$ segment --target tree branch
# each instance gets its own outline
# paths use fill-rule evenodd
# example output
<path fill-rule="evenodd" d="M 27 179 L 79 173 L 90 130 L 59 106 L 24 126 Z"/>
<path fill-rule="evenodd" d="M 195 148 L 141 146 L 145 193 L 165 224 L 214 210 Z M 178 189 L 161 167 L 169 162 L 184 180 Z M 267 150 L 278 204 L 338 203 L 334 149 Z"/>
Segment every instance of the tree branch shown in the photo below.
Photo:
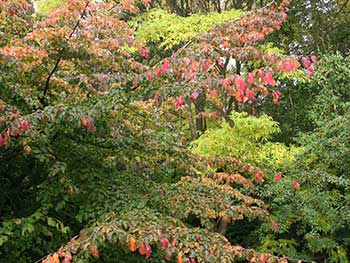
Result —
<path fill-rule="evenodd" d="M 60 51 L 57 59 L 55 64 L 53 68 L 49 74 L 46 80 L 43 93 L 43 98 L 39 101 L 44 105 L 42 106 L 47 106 L 47 102 L 45 99 L 45 97 L 49 88 L 51 78 L 57 70 L 62 59 L 64 52 L 66 49 L 66 47 L 63 47 Z M 90 2 L 87 2 L 84 8 L 82 13 L 76 23 L 72 31 L 69 36 L 67 41 L 69 41 L 75 33 L 80 24 L 81 19 L 82 20 L 86 13 L 86 10 Z"/>

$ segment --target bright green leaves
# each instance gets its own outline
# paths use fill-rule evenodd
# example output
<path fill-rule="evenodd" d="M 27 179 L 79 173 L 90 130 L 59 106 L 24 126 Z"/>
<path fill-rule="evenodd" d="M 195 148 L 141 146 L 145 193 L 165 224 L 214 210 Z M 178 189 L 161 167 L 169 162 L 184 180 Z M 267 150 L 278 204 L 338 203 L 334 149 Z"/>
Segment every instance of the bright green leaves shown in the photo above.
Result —
<path fill-rule="evenodd" d="M 206 15 L 197 14 L 187 17 L 183 17 L 168 13 L 167 11 L 160 9 L 153 9 L 134 19 L 130 24 L 136 31 L 136 40 L 148 43 L 149 42 L 155 43 L 161 48 L 168 49 L 172 49 L 173 47 L 190 40 L 200 33 L 208 31 L 213 25 L 236 19 L 244 13 L 238 10 L 225 11 L 221 13 L 210 13 Z"/>

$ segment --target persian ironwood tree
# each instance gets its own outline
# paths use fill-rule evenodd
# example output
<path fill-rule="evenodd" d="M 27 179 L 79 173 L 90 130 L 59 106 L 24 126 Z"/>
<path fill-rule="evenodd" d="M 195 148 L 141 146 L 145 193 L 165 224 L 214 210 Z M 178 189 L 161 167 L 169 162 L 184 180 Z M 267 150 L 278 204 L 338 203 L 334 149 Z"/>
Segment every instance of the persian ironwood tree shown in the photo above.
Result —
<path fill-rule="evenodd" d="M 156 77 L 174 84 L 187 83 L 209 84 L 200 90 L 177 96 L 175 106 L 179 109 L 202 96 L 210 96 L 210 104 L 225 118 L 236 101 L 243 104 L 249 100 L 252 104 L 258 92 L 263 93 L 266 85 L 275 86 L 272 72 L 291 71 L 299 66 L 295 58 L 286 57 L 264 56 L 245 44 L 254 43 L 278 26 L 285 18 L 286 2 L 280 6 L 256 11 L 233 23 L 224 24 L 221 29 L 199 37 L 201 52 L 190 47 L 187 57 L 177 60 L 176 56 L 163 62 L 161 67 L 151 70 L 138 61 L 149 56 L 147 47 L 134 41 L 133 32 L 119 16 L 126 13 L 136 13 L 138 9 L 133 0 L 123 0 L 117 3 L 73 0 L 51 12 L 47 18 L 37 20 L 30 14 L 34 11 L 30 4 L 22 0 L 0 1 L 1 18 L 1 33 L 7 36 L 0 46 L 0 70 L 5 73 L 0 76 L 0 157 L 1 179 L 9 189 L 4 191 L 4 198 L 10 202 L 0 207 L 4 213 L 0 235 L 1 257 L 8 262 L 35 260 L 54 250 L 39 262 L 84 262 L 100 257 L 100 248 L 108 244 L 128 249 L 149 260 L 186 262 L 233 262 L 238 259 L 265 262 L 286 262 L 286 257 L 279 257 L 231 245 L 217 226 L 217 221 L 233 222 L 247 218 L 256 218 L 269 221 L 267 206 L 254 195 L 254 181 L 260 182 L 264 172 L 258 168 L 235 159 L 208 159 L 190 155 L 181 143 L 181 134 L 177 134 L 167 119 L 168 115 L 150 103 L 137 101 L 143 91 L 139 86 L 148 85 Z M 258 58 L 270 65 L 243 76 L 237 70 L 249 65 L 239 62 Z M 236 74 L 226 75 L 232 51 L 236 61 Z M 67 229 L 74 236 L 65 245 L 59 246 L 66 238 Z M 15 21 L 10 27 L 3 27 L 3 21 Z M 20 20 L 26 25 L 22 34 L 16 34 L 23 25 Z M 147 7 L 150 1 L 142 0 Z M 274 91 L 275 101 L 279 94 Z M 16 200 L 16 194 L 23 200 Z"/>

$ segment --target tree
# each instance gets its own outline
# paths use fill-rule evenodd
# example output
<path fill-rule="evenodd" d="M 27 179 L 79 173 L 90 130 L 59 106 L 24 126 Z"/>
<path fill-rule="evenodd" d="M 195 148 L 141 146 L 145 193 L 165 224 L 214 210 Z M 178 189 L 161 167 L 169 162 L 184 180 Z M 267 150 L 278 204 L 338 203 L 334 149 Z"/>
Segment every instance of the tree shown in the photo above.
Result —
<path fill-rule="evenodd" d="M 276 28 L 285 18 L 285 1 L 280 6 L 253 12 L 234 23 L 223 24 L 227 31 L 209 32 L 207 39 L 203 33 L 198 39 L 204 39 L 195 46 L 204 48 L 205 59 L 194 60 L 194 49 L 188 49 L 188 58 L 166 60 L 156 69 L 151 69 L 140 62 L 149 56 L 147 47 L 135 42 L 133 32 L 121 17 L 138 12 L 138 8 L 133 1 L 124 0 L 118 3 L 73 0 L 51 12 L 47 18 L 36 20 L 30 15 L 34 8 L 22 0 L 0 2 L 4 21 L 22 21 L 12 24 L 14 28 L 0 27 L 6 37 L 0 48 L 0 69 L 7 74 L 1 75 L 0 111 L 1 115 L 0 150 L 0 178 L 4 185 L 2 211 L 0 235 L 1 258 L 9 262 L 37 260 L 44 262 L 84 262 L 102 257 L 101 251 L 114 254 L 107 248 L 115 246 L 126 249 L 122 255 L 138 252 L 140 256 L 156 262 L 175 259 L 179 262 L 232 262 L 238 259 L 265 262 L 286 262 L 285 258 L 230 244 L 224 235 L 228 223 L 245 219 L 259 219 L 277 225 L 269 219 L 268 206 L 254 194 L 255 185 L 264 174 L 260 168 L 233 158 L 200 158 L 189 153 L 181 142 L 187 139 L 175 130 L 169 119 L 172 114 L 154 106 L 152 102 L 140 100 L 146 91 L 142 88 L 156 86 L 166 80 L 176 84 L 220 76 L 219 83 L 225 81 L 228 91 L 235 91 L 235 96 L 223 91 L 224 107 L 217 103 L 213 86 L 203 89 L 211 92 L 211 104 L 217 105 L 224 117 L 232 111 L 233 97 L 239 102 L 253 101 L 253 92 L 248 85 L 263 84 L 274 86 L 271 70 L 290 71 L 299 66 L 295 58 L 264 56 L 245 44 L 254 43 Z M 251 72 L 247 83 L 238 73 L 229 77 L 225 75 L 231 51 L 235 56 L 237 70 L 243 57 L 260 59 L 272 67 Z M 190 91 L 187 97 L 177 96 L 176 105 L 180 109 L 188 99 L 197 100 L 195 91 Z M 207 44 L 212 41 L 218 41 L 232 50 L 226 54 L 225 50 Z M 26 24 L 24 34 L 17 34 L 17 29 Z M 220 58 L 223 54 L 227 59 L 223 64 Z M 240 35 L 240 30 L 247 30 L 246 35 Z M 149 7 L 149 1 L 143 0 L 143 4 Z M 225 39 L 231 32 L 234 38 Z M 275 91 L 274 96 L 277 102 L 279 95 Z M 199 72 L 199 62 L 204 62 Z M 207 96 L 205 91 L 197 96 Z M 264 91 L 262 86 L 255 92 Z"/>
<path fill-rule="evenodd" d="M 156 101 L 160 101 L 172 96 L 176 97 L 174 103 L 179 110 L 186 109 L 185 117 L 188 121 L 191 137 L 195 138 L 206 130 L 206 118 L 223 119 L 233 125 L 230 114 L 233 110 L 240 111 L 244 110 L 254 115 L 254 107 L 263 103 L 270 93 L 276 105 L 282 93 L 275 88 L 279 81 L 274 80 L 284 73 L 289 73 L 299 68 L 300 64 L 295 57 L 264 53 L 259 50 L 258 41 L 263 39 L 275 30 L 280 28 L 280 24 L 286 20 L 287 2 L 283 1 L 279 7 L 274 6 L 260 9 L 254 13 L 249 13 L 236 21 L 224 23 L 216 26 L 208 33 L 204 33 L 195 38 L 188 47 L 175 53 L 171 58 L 167 59 L 153 72 L 148 73 L 147 78 L 165 80 L 156 94 Z"/>

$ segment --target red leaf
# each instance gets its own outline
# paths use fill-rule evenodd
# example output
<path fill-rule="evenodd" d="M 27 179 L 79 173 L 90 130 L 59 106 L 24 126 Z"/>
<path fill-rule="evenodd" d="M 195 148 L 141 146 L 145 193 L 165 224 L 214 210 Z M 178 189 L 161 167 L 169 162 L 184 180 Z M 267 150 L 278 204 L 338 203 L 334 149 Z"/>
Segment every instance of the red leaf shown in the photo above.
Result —
<path fill-rule="evenodd" d="M 266 262 L 264 254 L 261 254 L 260 257 L 259 261 L 260 259 L 260 263 L 266 263 Z"/>
<path fill-rule="evenodd" d="M 146 75 L 149 80 L 153 80 L 153 76 L 151 72 L 148 72 L 147 75 Z"/>
<path fill-rule="evenodd" d="M 183 96 L 178 96 L 175 100 L 175 106 L 176 108 L 180 108 L 185 102 L 185 100 Z"/>
<path fill-rule="evenodd" d="M 298 183 L 295 179 L 293 185 L 294 189 L 299 189 L 300 187 L 299 181 Z"/>
<path fill-rule="evenodd" d="M 152 250 L 150 245 L 149 245 L 147 242 L 145 246 L 146 248 L 146 258 L 149 258 L 151 255 Z"/>
<path fill-rule="evenodd" d="M 312 63 L 307 69 L 308 75 L 311 76 L 314 74 L 314 67 Z"/>
<path fill-rule="evenodd" d="M 231 80 L 229 79 L 225 79 L 222 81 L 222 85 L 224 88 L 228 88 L 231 84 Z"/>
<path fill-rule="evenodd" d="M 216 90 L 209 90 L 209 94 L 211 98 L 211 99 L 215 100 L 217 98 L 217 94 Z"/>
<path fill-rule="evenodd" d="M 280 91 L 276 90 L 272 92 L 273 99 L 273 103 L 276 104 L 278 104 L 279 98 L 282 94 L 281 93 Z"/>
<path fill-rule="evenodd" d="M 255 175 L 255 180 L 260 183 L 263 182 L 263 177 L 261 172 L 257 172 Z"/>
<path fill-rule="evenodd" d="M 293 70 L 294 68 L 293 63 L 292 65 L 291 61 L 282 61 L 279 67 L 279 70 L 282 72 L 289 72 Z"/>
<path fill-rule="evenodd" d="M 28 122 L 25 118 L 21 121 L 21 130 L 24 131 L 30 128 L 31 124 L 32 123 Z"/>
<path fill-rule="evenodd" d="M 169 242 L 167 238 L 163 237 L 161 239 L 161 247 L 165 249 L 167 249 L 169 245 Z"/>
<path fill-rule="evenodd" d="M 83 116 L 82 118 L 81 116 L 82 125 L 86 127 L 87 127 L 87 119 Z"/>
<path fill-rule="evenodd" d="M 250 89 L 246 89 L 246 96 L 253 102 L 255 102 L 254 91 L 253 91 Z"/>
<path fill-rule="evenodd" d="M 276 173 L 275 176 L 275 180 L 278 182 L 280 182 L 282 178 L 282 177 L 281 173 Z"/>
<path fill-rule="evenodd" d="M 247 86 L 246 82 L 242 77 L 238 76 L 237 76 L 234 81 L 235 81 L 235 87 L 239 90 L 244 90 Z"/>
<path fill-rule="evenodd" d="M 139 251 L 140 255 L 146 255 L 146 247 L 144 243 L 142 243 L 139 248 Z"/>
<path fill-rule="evenodd" d="M 234 95 L 237 101 L 243 103 L 247 102 L 248 101 L 248 97 L 245 96 L 243 91 L 241 90 L 236 92 L 235 91 Z"/>
<path fill-rule="evenodd" d="M 147 47 L 143 48 L 140 48 L 138 51 L 141 56 L 146 59 L 148 59 L 150 57 L 149 52 L 149 48 Z"/>
<path fill-rule="evenodd" d="M 161 68 L 157 68 L 154 72 L 154 74 L 156 78 L 160 78 L 160 77 L 162 73 L 162 69 Z"/>
<path fill-rule="evenodd" d="M 207 72 L 209 69 L 211 65 L 211 61 L 209 60 L 204 60 L 202 64 L 202 70 L 205 72 Z"/>
<path fill-rule="evenodd" d="M 161 69 L 161 73 L 164 74 L 167 70 L 168 72 L 169 67 L 169 64 L 167 59 L 165 59 Z"/>
<path fill-rule="evenodd" d="M 311 66 L 311 62 L 309 58 L 310 57 L 302 57 L 302 61 L 305 68 L 307 69 Z"/>
<path fill-rule="evenodd" d="M 272 86 L 275 86 L 276 85 L 276 81 L 274 80 L 271 72 L 266 72 L 265 77 L 265 84 Z"/>
<path fill-rule="evenodd" d="M 159 95 L 160 97 L 159 91 L 157 92 L 156 93 L 154 97 L 154 103 L 157 104 L 159 103 Z"/>
<path fill-rule="evenodd" d="M 251 86 L 254 82 L 254 74 L 253 73 L 249 73 L 248 76 L 248 82 Z"/>

